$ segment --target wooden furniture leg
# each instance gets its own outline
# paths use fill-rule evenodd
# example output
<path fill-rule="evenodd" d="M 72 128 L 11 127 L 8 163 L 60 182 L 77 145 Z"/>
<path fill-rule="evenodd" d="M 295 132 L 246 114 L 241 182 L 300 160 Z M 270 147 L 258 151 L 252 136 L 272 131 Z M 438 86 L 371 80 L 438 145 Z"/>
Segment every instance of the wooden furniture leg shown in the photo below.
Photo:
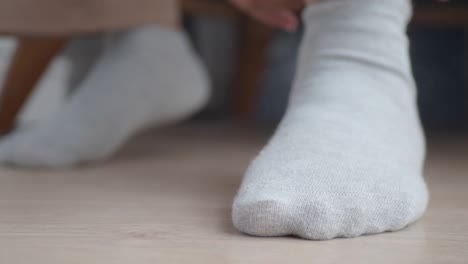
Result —
<path fill-rule="evenodd" d="M 19 37 L 16 49 L 11 61 L 9 69 L 7 73 L 2 87 L 0 90 L 0 135 L 4 135 L 13 129 L 17 115 L 33 90 L 35 86 L 53 59 L 62 49 L 66 42 L 66 38 L 34 37 Z"/>
<path fill-rule="evenodd" d="M 234 93 L 234 114 L 241 119 L 246 120 L 253 118 L 254 108 L 258 95 L 261 79 L 262 79 L 266 64 L 267 51 L 273 36 L 274 30 L 248 18 L 243 18 L 241 22 L 241 30 L 240 59 L 238 62 L 238 84 Z"/>
<path fill-rule="evenodd" d="M 266 51 L 272 39 L 274 30 L 263 25 L 243 15 L 226 1 L 214 0 L 181 0 L 182 10 L 187 14 L 215 16 L 228 17 L 239 20 L 240 24 L 240 48 L 236 82 L 234 87 L 233 110 L 234 116 L 244 120 L 251 119 L 254 115 L 254 108 L 259 95 L 260 81 L 263 76 L 266 62 Z"/>

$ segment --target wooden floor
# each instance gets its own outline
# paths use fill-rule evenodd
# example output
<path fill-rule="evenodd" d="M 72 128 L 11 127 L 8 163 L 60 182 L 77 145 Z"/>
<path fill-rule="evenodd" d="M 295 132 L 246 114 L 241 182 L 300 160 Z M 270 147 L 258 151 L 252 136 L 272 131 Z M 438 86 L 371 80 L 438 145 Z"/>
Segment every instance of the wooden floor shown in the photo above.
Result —
<path fill-rule="evenodd" d="M 134 141 L 114 160 L 98 166 L 69 171 L 49 171 L 0 169 L 0 264 L 68 264 L 97 263 L 101 264 L 146 263 L 282 263 L 398 263 L 468 263 L 468 138 L 453 135 L 429 140 L 431 144 L 427 172 L 432 198 L 429 210 L 422 221 L 400 232 L 350 239 L 342 239 L 322 242 L 308 241 L 292 238 L 255 238 L 238 233 L 230 222 L 230 205 L 248 161 L 256 153 L 267 138 L 267 132 L 234 125 L 191 124 L 143 136 Z"/>

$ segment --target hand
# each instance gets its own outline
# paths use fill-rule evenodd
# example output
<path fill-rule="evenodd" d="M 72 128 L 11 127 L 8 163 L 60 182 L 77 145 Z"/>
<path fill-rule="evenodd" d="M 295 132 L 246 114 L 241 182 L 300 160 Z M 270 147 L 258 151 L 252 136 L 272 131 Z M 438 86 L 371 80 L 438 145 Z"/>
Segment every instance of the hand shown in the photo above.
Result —
<path fill-rule="evenodd" d="M 229 0 L 237 7 L 251 16 L 268 25 L 273 27 L 277 27 L 289 31 L 295 31 L 299 24 L 299 19 L 295 13 L 297 11 L 304 7 L 304 0 Z"/>

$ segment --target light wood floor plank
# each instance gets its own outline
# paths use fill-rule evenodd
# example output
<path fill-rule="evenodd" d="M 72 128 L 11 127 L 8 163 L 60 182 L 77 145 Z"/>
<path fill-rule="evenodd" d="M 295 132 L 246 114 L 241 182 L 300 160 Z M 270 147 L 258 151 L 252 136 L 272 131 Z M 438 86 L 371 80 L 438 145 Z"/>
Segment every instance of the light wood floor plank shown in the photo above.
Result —
<path fill-rule="evenodd" d="M 240 234 L 232 226 L 230 220 L 230 205 L 247 164 L 266 140 L 268 133 L 254 129 L 233 125 L 192 124 L 142 136 L 129 145 L 115 160 L 93 167 L 86 167 L 70 171 L 51 171 L 0 169 L 0 263 L 10 264 L 147 263 L 282 263 L 398 263 L 468 263 L 468 139 L 454 136 L 431 139 L 427 176 L 432 195 L 430 208 L 422 221 L 400 232 L 352 239 L 342 239 L 322 242 L 306 241 L 294 238 L 256 238 Z"/>

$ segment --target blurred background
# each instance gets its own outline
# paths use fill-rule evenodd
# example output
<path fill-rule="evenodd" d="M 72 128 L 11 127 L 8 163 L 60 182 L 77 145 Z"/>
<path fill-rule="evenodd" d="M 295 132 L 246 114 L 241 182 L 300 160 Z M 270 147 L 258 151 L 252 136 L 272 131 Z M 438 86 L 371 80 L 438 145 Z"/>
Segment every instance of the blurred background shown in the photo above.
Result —
<path fill-rule="evenodd" d="M 297 49 L 303 32 L 289 33 L 265 29 L 246 18 L 241 18 L 226 6 L 220 5 L 209 6 L 211 1 L 201 1 L 196 4 L 191 3 L 185 12 L 184 24 L 192 39 L 193 43 L 205 62 L 211 74 L 214 89 L 211 103 L 198 118 L 213 119 L 229 117 L 236 117 L 266 124 L 274 124 L 279 121 L 286 107 L 289 90 L 294 77 Z M 468 127 L 468 85 L 467 81 L 468 63 L 467 49 L 468 45 L 468 1 L 437 1 L 423 0 L 416 2 L 415 20 L 409 28 L 414 73 L 419 89 L 419 105 L 424 126 L 431 131 L 466 131 Z M 55 59 L 21 116 L 21 120 L 38 120 L 48 116 L 59 108 L 74 78 L 85 72 L 92 58 L 98 54 L 102 43 L 102 35 L 96 34 L 75 38 L 63 54 Z M 0 81 L 5 74 L 15 45 L 14 37 L 0 37 Z M 243 67 L 238 66 L 255 64 L 256 72 L 254 76 L 242 76 Z M 249 56 L 249 48 L 255 52 L 262 52 L 265 56 L 258 56 L 251 61 L 242 59 Z M 74 66 L 70 62 L 71 57 L 74 61 Z"/>
<path fill-rule="evenodd" d="M 402 232 L 368 237 L 358 240 L 343 239 L 330 242 L 303 243 L 292 238 L 255 239 L 239 234 L 232 225 L 230 212 L 233 199 L 248 165 L 265 143 L 285 111 L 296 65 L 296 58 L 302 32 L 288 33 L 267 28 L 246 17 L 222 0 L 180 0 L 183 4 L 183 24 L 193 43 L 209 70 L 213 85 L 213 94 L 209 105 L 194 117 L 195 121 L 162 129 L 150 130 L 138 136 L 111 160 L 68 170 L 13 169 L 7 166 L 0 166 L 0 263 L 229 263 L 295 263 L 294 259 L 313 260 L 323 263 L 336 263 L 342 259 L 347 263 L 361 263 L 364 258 L 370 263 L 467 263 L 468 251 L 468 98 L 468 0 L 437 1 L 433 0 L 415 0 L 415 17 L 408 29 L 410 39 L 413 68 L 419 91 L 419 106 L 424 126 L 429 135 L 429 154 L 427 158 L 425 175 L 431 194 L 431 202 L 427 213 L 420 223 Z M 59 111 L 68 93 L 86 73 L 106 43 L 106 35 L 95 29 L 95 33 L 65 32 L 65 39 L 23 38 L 20 34 L 0 35 L 0 82 L 4 80 L 8 69 L 17 68 L 16 74 L 8 74 L 8 96 L 0 96 L 0 135 L 13 128 L 16 111 L 36 82 L 35 76 L 43 76 L 20 115 L 20 122 L 40 121 Z M 104 2 L 114 10 L 117 2 L 135 6 L 136 2 L 158 4 L 163 0 L 0 0 L 0 32 L 10 29 L 13 19 L 20 25 L 32 15 L 16 17 L 5 11 L 5 4 L 20 4 L 16 10 L 34 13 L 42 18 L 49 9 L 38 4 L 49 1 L 57 5 L 65 2 L 86 18 L 90 13 L 97 18 L 103 17 L 91 12 L 83 12 L 82 2 L 92 7 L 96 2 Z M 45 15 L 46 25 L 59 28 L 64 17 L 60 14 L 55 20 Z M 140 18 L 141 12 L 131 12 L 119 6 L 123 14 L 134 14 L 128 19 Z M 29 46 L 29 52 L 19 52 L 12 58 L 16 46 Z M 109 19 L 121 18 L 111 12 Z M 46 73 L 41 73 L 53 57 Z M 55 56 L 66 41 L 66 48 Z M 87 23 L 93 31 L 96 23 Z M 107 8 L 97 8 L 97 13 Z"/>
<path fill-rule="evenodd" d="M 411 53 L 414 74 L 419 88 L 419 105 L 424 127 L 430 131 L 468 131 L 468 74 L 468 58 L 467 54 L 468 44 L 468 1 L 439 1 L 423 0 L 416 1 L 415 18 L 408 31 L 411 43 Z M 279 32 L 274 33 L 269 44 L 266 49 L 265 67 L 261 77 L 258 82 L 258 96 L 256 96 L 252 111 L 254 120 L 268 124 L 274 124 L 279 121 L 285 110 L 289 92 L 294 76 L 297 52 L 303 31 L 299 31 L 295 33 Z M 196 43 L 213 74 L 215 86 L 215 96 L 210 111 L 228 113 L 232 110 L 232 93 L 236 66 L 235 43 L 239 43 L 236 32 L 240 28 L 230 19 L 192 18 L 189 23 L 195 34 Z M 216 37 L 216 42 L 212 41 Z"/>

